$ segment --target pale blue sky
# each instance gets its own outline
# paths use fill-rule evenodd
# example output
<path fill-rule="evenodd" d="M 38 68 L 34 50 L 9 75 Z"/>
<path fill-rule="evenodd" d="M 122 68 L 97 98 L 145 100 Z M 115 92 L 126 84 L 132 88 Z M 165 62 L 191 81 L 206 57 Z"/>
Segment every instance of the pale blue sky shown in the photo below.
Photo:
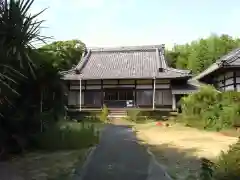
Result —
<path fill-rule="evenodd" d="M 160 44 L 166 44 L 167 47 L 171 47 L 175 43 L 179 44 L 210 35 L 211 33 L 215 33 L 219 34 L 226 33 L 232 36 L 236 37 L 240 36 L 240 0 L 162 0 L 36 0 L 32 10 L 36 12 L 46 7 L 50 8 L 40 17 L 46 20 L 45 26 L 48 27 L 42 31 L 42 35 L 54 36 L 54 40 L 65 40 L 77 38 L 83 41 L 88 46 L 112 46 L 135 45 Z"/>

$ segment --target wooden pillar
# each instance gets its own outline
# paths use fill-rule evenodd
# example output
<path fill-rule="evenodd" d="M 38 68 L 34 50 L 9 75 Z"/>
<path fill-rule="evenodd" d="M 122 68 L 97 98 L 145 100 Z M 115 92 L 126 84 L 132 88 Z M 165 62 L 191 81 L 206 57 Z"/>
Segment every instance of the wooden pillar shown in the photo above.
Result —
<path fill-rule="evenodd" d="M 81 108 L 79 110 L 81 111 L 82 110 L 81 106 L 82 102 L 81 103 L 82 99 L 82 81 L 80 77 L 80 85 L 79 89 L 80 87 L 79 92 L 79 106 L 80 104 L 79 108 Z"/>
<path fill-rule="evenodd" d="M 154 76 L 153 83 L 153 98 L 152 107 L 154 111 L 155 108 L 155 95 L 156 83 L 156 79 Z"/>
<path fill-rule="evenodd" d="M 234 91 L 237 91 L 237 87 L 236 78 L 236 71 L 234 71 L 233 74 L 233 79 L 234 87 Z"/>
<path fill-rule="evenodd" d="M 136 85 L 136 80 L 134 80 L 134 105 L 136 108 L 137 104 L 137 91 L 136 88 L 137 90 Z"/>
<path fill-rule="evenodd" d="M 226 89 L 226 82 L 225 71 L 224 73 L 224 78 L 223 76 L 224 80 L 224 92 Z"/>
<path fill-rule="evenodd" d="M 172 110 L 175 111 L 176 109 L 176 95 L 174 94 L 172 94 Z"/>
<path fill-rule="evenodd" d="M 101 105 L 103 109 L 104 100 L 103 87 L 103 80 L 101 78 Z"/>

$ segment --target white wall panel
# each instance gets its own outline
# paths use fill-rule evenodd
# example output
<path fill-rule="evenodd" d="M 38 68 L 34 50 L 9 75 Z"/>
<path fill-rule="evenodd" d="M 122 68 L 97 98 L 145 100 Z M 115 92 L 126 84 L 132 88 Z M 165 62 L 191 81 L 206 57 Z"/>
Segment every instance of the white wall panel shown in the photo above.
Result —
<path fill-rule="evenodd" d="M 157 89 L 169 89 L 170 88 L 170 84 L 156 84 L 155 87 Z"/>
<path fill-rule="evenodd" d="M 236 77 L 236 82 L 237 84 L 240 83 L 240 77 Z"/>
<path fill-rule="evenodd" d="M 234 89 L 234 85 L 229 85 L 231 86 L 226 86 L 225 89 L 225 91 L 233 91 Z"/>
<path fill-rule="evenodd" d="M 101 85 L 87 85 L 86 88 L 87 90 L 94 89 L 101 89 Z"/>
<path fill-rule="evenodd" d="M 80 88 L 80 86 L 78 85 L 70 85 L 70 90 L 79 90 Z M 83 91 L 85 89 L 85 85 L 83 85 L 81 87 Z"/>
<path fill-rule="evenodd" d="M 233 78 L 229 78 L 231 79 L 226 79 L 225 84 L 226 85 L 233 84 L 234 82 Z"/>
<path fill-rule="evenodd" d="M 138 85 L 137 84 L 136 89 L 152 89 L 153 88 L 152 85 Z"/>

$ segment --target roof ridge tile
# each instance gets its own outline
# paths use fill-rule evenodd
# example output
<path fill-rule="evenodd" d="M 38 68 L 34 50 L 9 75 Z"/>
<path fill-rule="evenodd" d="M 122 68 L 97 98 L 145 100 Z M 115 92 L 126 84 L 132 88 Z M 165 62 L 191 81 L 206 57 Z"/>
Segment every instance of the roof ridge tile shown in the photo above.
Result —
<path fill-rule="evenodd" d="M 136 51 L 151 50 L 155 50 L 156 48 L 160 49 L 164 49 L 165 47 L 165 45 L 163 44 L 159 45 L 148 45 L 132 46 L 126 46 L 110 47 L 100 47 L 88 48 L 93 52 L 107 52 L 112 51 L 114 52 L 121 51 L 119 52 L 124 51 Z"/>

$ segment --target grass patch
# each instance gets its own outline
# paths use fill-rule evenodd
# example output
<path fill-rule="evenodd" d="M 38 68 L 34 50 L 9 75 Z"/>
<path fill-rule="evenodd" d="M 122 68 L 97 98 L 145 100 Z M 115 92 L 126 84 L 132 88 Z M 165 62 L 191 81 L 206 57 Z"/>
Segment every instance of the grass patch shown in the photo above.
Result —
<path fill-rule="evenodd" d="M 71 178 L 73 174 L 75 166 L 80 162 L 83 162 L 85 158 L 86 153 L 88 149 L 83 149 L 79 150 L 62 151 L 54 152 L 39 152 L 29 153 L 25 155 L 23 156 L 25 157 L 19 157 L 11 160 L 11 164 L 19 173 L 19 175 L 25 179 L 44 180 L 66 180 Z"/>
<path fill-rule="evenodd" d="M 100 129 L 99 124 L 97 125 L 93 123 L 79 122 L 62 122 L 46 130 L 45 132 L 37 134 L 34 138 L 33 142 L 36 148 L 38 149 L 54 151 L 57 150 L 80 149 L 87 148 L 94 145 L 94 144 L 98 143 L 99 139 L 99 131 Z"/>
<path fill-rule="evenodd" d="M 167 127 L 165 126 L 159 126 L 154 122 L 145 123 L 141 124 L 133 124 L 137 131 L 137 137 L 141 140 L 145 142 L 145 144 L 155 156 L 159 163 L 163 165 L 168 173 L 173 179 L 180 180 L 196 180 L 200 178 L 201 166 L 201 158 L 205 157 L 213 161 L 221 154 L 221 150 L 225 152 L 230 144 L 236 143 L 237 138 L 221 136 L 219 133 L 215 133 L 203 131 L 193 128 L 185 127 L 181 124 L 169 121 L 166 121 L 171 125 Z"/>
<path fill-rule="evenodd" d="M 199 179 L 200 167 L 200 160 L 197 158 L 193 156 L 193 154 L 195 150 L 194 149 L 190 149 L 186 151 L 181 151 L 177 148 L 169 145 L 164 144 L 162 145 L 157 145 L 149 146 L 150 151 L 154 154 L 158 161 L 164 166 L 171 177 L 175 180 L 194 180 Z"/>

